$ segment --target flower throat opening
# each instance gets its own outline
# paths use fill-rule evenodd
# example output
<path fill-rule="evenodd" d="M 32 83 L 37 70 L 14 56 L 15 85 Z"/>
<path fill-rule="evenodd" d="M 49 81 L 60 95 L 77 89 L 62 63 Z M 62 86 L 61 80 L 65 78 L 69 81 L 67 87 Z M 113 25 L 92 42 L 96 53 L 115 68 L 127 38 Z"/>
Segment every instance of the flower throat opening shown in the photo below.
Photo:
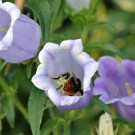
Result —
<path fill-rule="evenodd" d="M 0 10 L 0 15 L 2 18 L 0 21 L 0 40 L 2 40 L 2 39 L 6 34 L 10 26 L 11 22 L 11 18 L 9 14 L 5 11 L 1 9 Z"/>
<path fill-rule="evenodd" d="M 77 77 L 72 73 L 72 75 L 69 75 L 71 74 L 67 72 L 63 74 L 56 78 L 52 78 L 53 80 L 57 80 L 56 84 L 56 88 L 61 94 L 71 96 L 81 96 L 83 95 L 83 91 L 81 87 L 82 87 L 81 82 L 79 78 L 75 78 Z"/>
<path fill-rule="evenodd" d="M 133 93 L 133 90 L 131 88 L 129 83 L 127 82 L 126 81 L 125 85 L 127 92 L 127 93 L 130 97 Z"/>

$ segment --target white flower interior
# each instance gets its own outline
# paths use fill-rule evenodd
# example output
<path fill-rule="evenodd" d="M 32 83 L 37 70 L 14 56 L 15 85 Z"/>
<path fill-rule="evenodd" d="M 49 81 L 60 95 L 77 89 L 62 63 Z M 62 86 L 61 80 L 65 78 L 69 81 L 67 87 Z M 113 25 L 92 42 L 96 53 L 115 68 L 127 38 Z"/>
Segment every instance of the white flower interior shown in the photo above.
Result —
<path fill-rule="evenodd" d="M 5 11 L 0 9 L 0 16 L 4 16 L 3 17 L 0 22 L 0 40 L 2 40 L 2 39 L 6 34 L 10 26 L 11 22 L 11 18 L 9 14 Z"/>
<path fill-rule="evenodd" d="M 61 49 L 61 50 L 57 52 L 56 50 L 54 58 L 52 61 L 52 63 L 51 65 L 49 60 L 49 63 L 51 67 L 49 69 L 49 74 L 53 84 L 54 84 L 55 87 L 61 94 L 71 96 L 77 95 L 78 96 L 82 96 L 83 94 L 83 84 L 84 72 L 83 68 L 79 63 L 76 58 L 71 55 L 70 51 L 65 49 Z M 59 53 L 59 55 L 56 54 Z M 54 67 L 53 69 L 51 68 Z M 77 89 L 79 90 L 76 90 Z M 65 91 L 66 90 L 68 91 Z M 71 93 L 73 94 L 70 94 Z"/>

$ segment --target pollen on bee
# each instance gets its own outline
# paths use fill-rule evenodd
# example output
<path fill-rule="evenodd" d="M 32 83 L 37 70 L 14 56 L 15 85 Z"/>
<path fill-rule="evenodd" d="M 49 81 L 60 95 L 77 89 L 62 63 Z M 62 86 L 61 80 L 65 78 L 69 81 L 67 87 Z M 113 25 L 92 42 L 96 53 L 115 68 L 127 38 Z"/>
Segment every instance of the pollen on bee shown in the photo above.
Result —
<path fill-rule="evenodd" d="M 65 83 L 65 79 L 62 77 L 60 77 L 57 81 L 57 85 L 58 87 L 64 84 Z"/>
<path fill-rule="evenodd" d="M 133 91 L 130 86 L 129 83 L 126 82 L 125 85 L 127 92 L 127 93 L 129 96 L 133 94 Z"/>
<path fill-rule="evenodd" d="M 73 75 L 72 76 L 67 72 L 57 77 L 53 78 L 51 76 L 51 78 L 53 81 L 55 85 L 57 90 L 63 95 L 73 96 L 74 95 L 81 96 L 83 95 L 83 91 L 81 87 L 81 82 L 79 78 L 76 78 L 74 74 L 72 73 Z"/>

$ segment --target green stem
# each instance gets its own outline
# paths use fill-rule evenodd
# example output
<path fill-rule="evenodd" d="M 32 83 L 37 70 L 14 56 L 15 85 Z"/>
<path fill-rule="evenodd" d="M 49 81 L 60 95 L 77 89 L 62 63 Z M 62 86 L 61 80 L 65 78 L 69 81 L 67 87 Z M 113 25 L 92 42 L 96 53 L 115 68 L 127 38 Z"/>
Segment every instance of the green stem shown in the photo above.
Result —
<path fill-rule="evenodd" d="M 53 134 L 56 135 L 60 135 L 61 133 L 60 129 L 60 125 L 58 124 L 57 124 L 54 129 L 54 130 Z M 53 109 L 51 108 L 49 108 L 51 118 L 54 119 L 57 117 L 56 114 L 55 114 Z"/>
<path fill-rule="evenodd" d="M 28 114 L 27 110 L 26 110 L 17 97 L 15 97 L 15 105 L 22 114 L 29 124 Z"/>
<path fill-rule="evenodd" d="M 65 122 L 64 125 L 64 135 L 70 135 L 70 122 Z"/>
<path fill-rule="evenodd" d="M 83 33 L 82 31 L 81 38 L 84 45 L 86 43 L 89 32 L 89 25 L 85 26 L 83 29 Z"/>
<path fill-rule="evenodd" d="M 33 14 L 35 22 L 36 21 L 38 20 L 36 15 L 34 14 Z"/>
<path fill-rule="evenodd" d="M 0 73 L 2 69 L 6 66 L 7 62 L 4 62 L 0 67 Z"/>
<path fill-rule="evenodd" d="M 0 76 L 0 84 L 1 88 L 5 91 L 7 95 L 14 95 L 15 99 L 15 102 L 14 102 L 19 111 L 23 114 L 26 120 L 29 121 L 28 119 L 28 115 L 26 110 L 23 106 L 19 100 L 14 94 L 13 92 L 9 87 L 3 78 Z"/>
<path fill-rule="evenodd" d="M 60 125 L 59 124 L 55 126 L 54 131 L 54 135 L 60 135 L 61 134 L 60 129 Z"/>
<path fill-rule="evenodd" d="M 3 90 L 6 90 L 4 91 L 8 94 L 11 94 L 12 93 L 11 90 L 8 86 L 6 82 L 5 82 L 1 76 L 0 77 L 0 85 Z"/>
<path fill-rule="evenodd" d="M 55 114 L 52 108 L 49 108 L 49 110 L 51 118 L 55 118 Z"/>

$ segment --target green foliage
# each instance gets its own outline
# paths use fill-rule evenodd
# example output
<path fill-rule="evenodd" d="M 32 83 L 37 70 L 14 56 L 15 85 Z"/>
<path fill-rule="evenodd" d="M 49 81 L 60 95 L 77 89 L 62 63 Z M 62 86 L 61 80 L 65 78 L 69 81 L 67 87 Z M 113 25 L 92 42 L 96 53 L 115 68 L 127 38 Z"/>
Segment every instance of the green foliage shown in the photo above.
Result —
<path fill-rule="evenodd" d="M 28 78 L 32 77 L 31 76 L 33 64 L 33 61 L 32 61 L 28 63 L 26 69 L 26 73 Z"/>
<path fill-rule="evenodd" d="M 111 113 L 107 105 L 98 98 L 96 97 L 94 97 L 93 100 L 94 104 L 98 105 L 100 108 L 106 112 L 108 112 L 110 115 Z"/>
<path fill-rule="evenodd" d="M 1 135 L 2 127 L 2 120 L 5 116 L 5 113 L 1 114 L 0 115 L 0 135 Z"/>
<path fill-rule="evenodd" d="M 93 135 L 98 130 L 99 116 L 105 111 L 112 115 L 114 127 L 114 135 L 135 135 L 135 122 L 125 122 L 119 114 L 109 106 L 103 103 L 98 97 L 94 97 L 91 103 L 85 108 L 78 110 L 61 111 L 57 109 L 51 101 L 45 97 L 45 92 L 32 87 L 34 87 L 31 81 L 31 77 L 35 74 L 39 61 L 37 55 L 35 58 L 18 64 L 12 64 L 0 60 L 0 130 L 0 135 L 51 135 L 49 134 L 58 135 Z M 76 11 L 67 6 L 65 0 L 27 0 L 25 3 L 24 14 L 35 20 L 40 25 L 42 33 L 42 39 L 39 52 L 46 42 L 52 42 L 59 43 L 64 40 L 81 38 L 84 45 L 84 50 L 92 57 L 98 60 L 101 56 L 110 55 L 119 59 L 131 59 L 135 60 L 135 12 L 135 0 L 111 0 L 113 1 L 105 0 L 104 1 L 98 0 L 91 0 L 91 2 L 88 9 L 83 9 L 80 11 Z M 15 2 L 12 0 L 3 0 L 3 2 Z M 96 75 L 93 79 L 96 79 Z"/>
<path fill-rule="evenodd" d="M 60 126 L 63 122 L 64 124 L 64 120 L 60 118 L 57 118 L 53 119 L 48 119 L 44 124 L 41 130 L 41 135 L 47 135 L 52 131 L 54 130 L 56 126 Z"/>
<path fill-rule="evenodd" d="M 15 112 L 14 111 L 14 97 L 11 95 L 4 95 L 2 99 L 3 106 L 4 108 L 4 112 L 6 113 L 6 117 L 9 123 L 11 128 L 14 128 Z"/>
<path fill-rule="evenodd" d="M 6 115 L 6 117 L 8 121 L 11 128 L 14 128 L 15 115 L 14 108 L 14 96 L 11 90 L 4 80 L 0 77 L 0 86 L 6 93 L 7 94 L 4 93 L 1 98 L 4 111 Z"/>
<path fill-rule="evenodd" d="M 33 89 L 31 92 L 28 104 L 28 109 L 29 119 L 31 127 L 32 133 L 34 135 L 39 135 L 40 131 L 40 125 L 42 120 L 43 112 L 45 108 L 46 99 L 45 97 L 45 93 L 42 91 L 38 91 L 40 90 Z"/>
<path fill-rule="evenodd" d="M 8 62 L 4 62 L 2 63 L 1 61 L 0 68 L 0 73 L 1 71 L 5 66 L 7 63 Z"/>
<path fill-rule="evenodd" d="M 27 3 L 28 7 L 32 10 L 39 20 L 41 27 L 42 33 L 43 43 L 47 42 L 50 28 L 51 12 L 51 10 L 49 2 L 44 0 L 38 0 L 40 1 L 34 0 L 29 0 Z"/>
<path fill-rule="evenodd" d="M 135 1 L 133 0 L 127 0 L 129 1 L 125 0 L 113 0 L 118 6 L 124 10 L 131 12 L 135 12 Z"/>
<path fill-rule="evenodd" d="M 66 17 L 65 16 L 65 10 L 64 12 L 65 8 L 65 4 L 63 0 L 53 0 L 52 8 L 52 12 L 51 27 L 51 31 L 55 31 L 56 30 L 60 27 L 61 27 L 61 26 L 63 22 Z M 56 7 L 57 5 L 57 9 Z"/>
<path fill-rule="evenodd" d="M 105 51 L 109 52 L 109 51 L 113 53 L 114 54 L 116 54 L 123 58 L 125 58 L 125 56 L 123 52 L 116 47 L 116 46 L 112 44 L 98 43 L 93 43 L 95 44 L 91 44 L 90 46 L 86 46 L 85 45 L 86 49 L 91 49 L 89 50 L 93 49 L 96 49 L 101 51 Z"/>
<path fill-rule="evenodd" d="M 51 7 L 51 14 L 54 15 L 57 13 L 61 5 L 62 1 L 63 0 L 49 0 L 48 2 L 50 3 Z"/>
<path fill-rule="evenodd" d="M 79 24 L 84 25 L 89 24 L 93 22 L 94 22 L 95 18 L 96 9 L 98 5 L 99 1 L 100 0 L 92 0 L 90 4 L 90 8 L 88 9 L 83 8 L 85 9 L 83 9 L 79 12 L 75 11 L 77 10 L 70 9 L 66 10 L 67 14 L 69 14 L 70 15 L 72 20 L 75 24 Z"/>
<path fill-rule="evenodd" d="M 18 135 L 25 135 L 25 134 L 21 132 L 21 133 L 16 134 Z"/>
<path fill-rule="evenodd" d="M 129 126 L 130 128 L 135 129 L 135 121 L 131 122 L 130 121 Z"/>
<path fill-rule="evenodd" d="M 76 120 L 79 116 L 81 112 L 80 110 L 72 110 L 68 111 L 65 111 L 64 114 L 64 118 L 67 123 L 68 121 L 71 122 L 72 120 Z"/>

